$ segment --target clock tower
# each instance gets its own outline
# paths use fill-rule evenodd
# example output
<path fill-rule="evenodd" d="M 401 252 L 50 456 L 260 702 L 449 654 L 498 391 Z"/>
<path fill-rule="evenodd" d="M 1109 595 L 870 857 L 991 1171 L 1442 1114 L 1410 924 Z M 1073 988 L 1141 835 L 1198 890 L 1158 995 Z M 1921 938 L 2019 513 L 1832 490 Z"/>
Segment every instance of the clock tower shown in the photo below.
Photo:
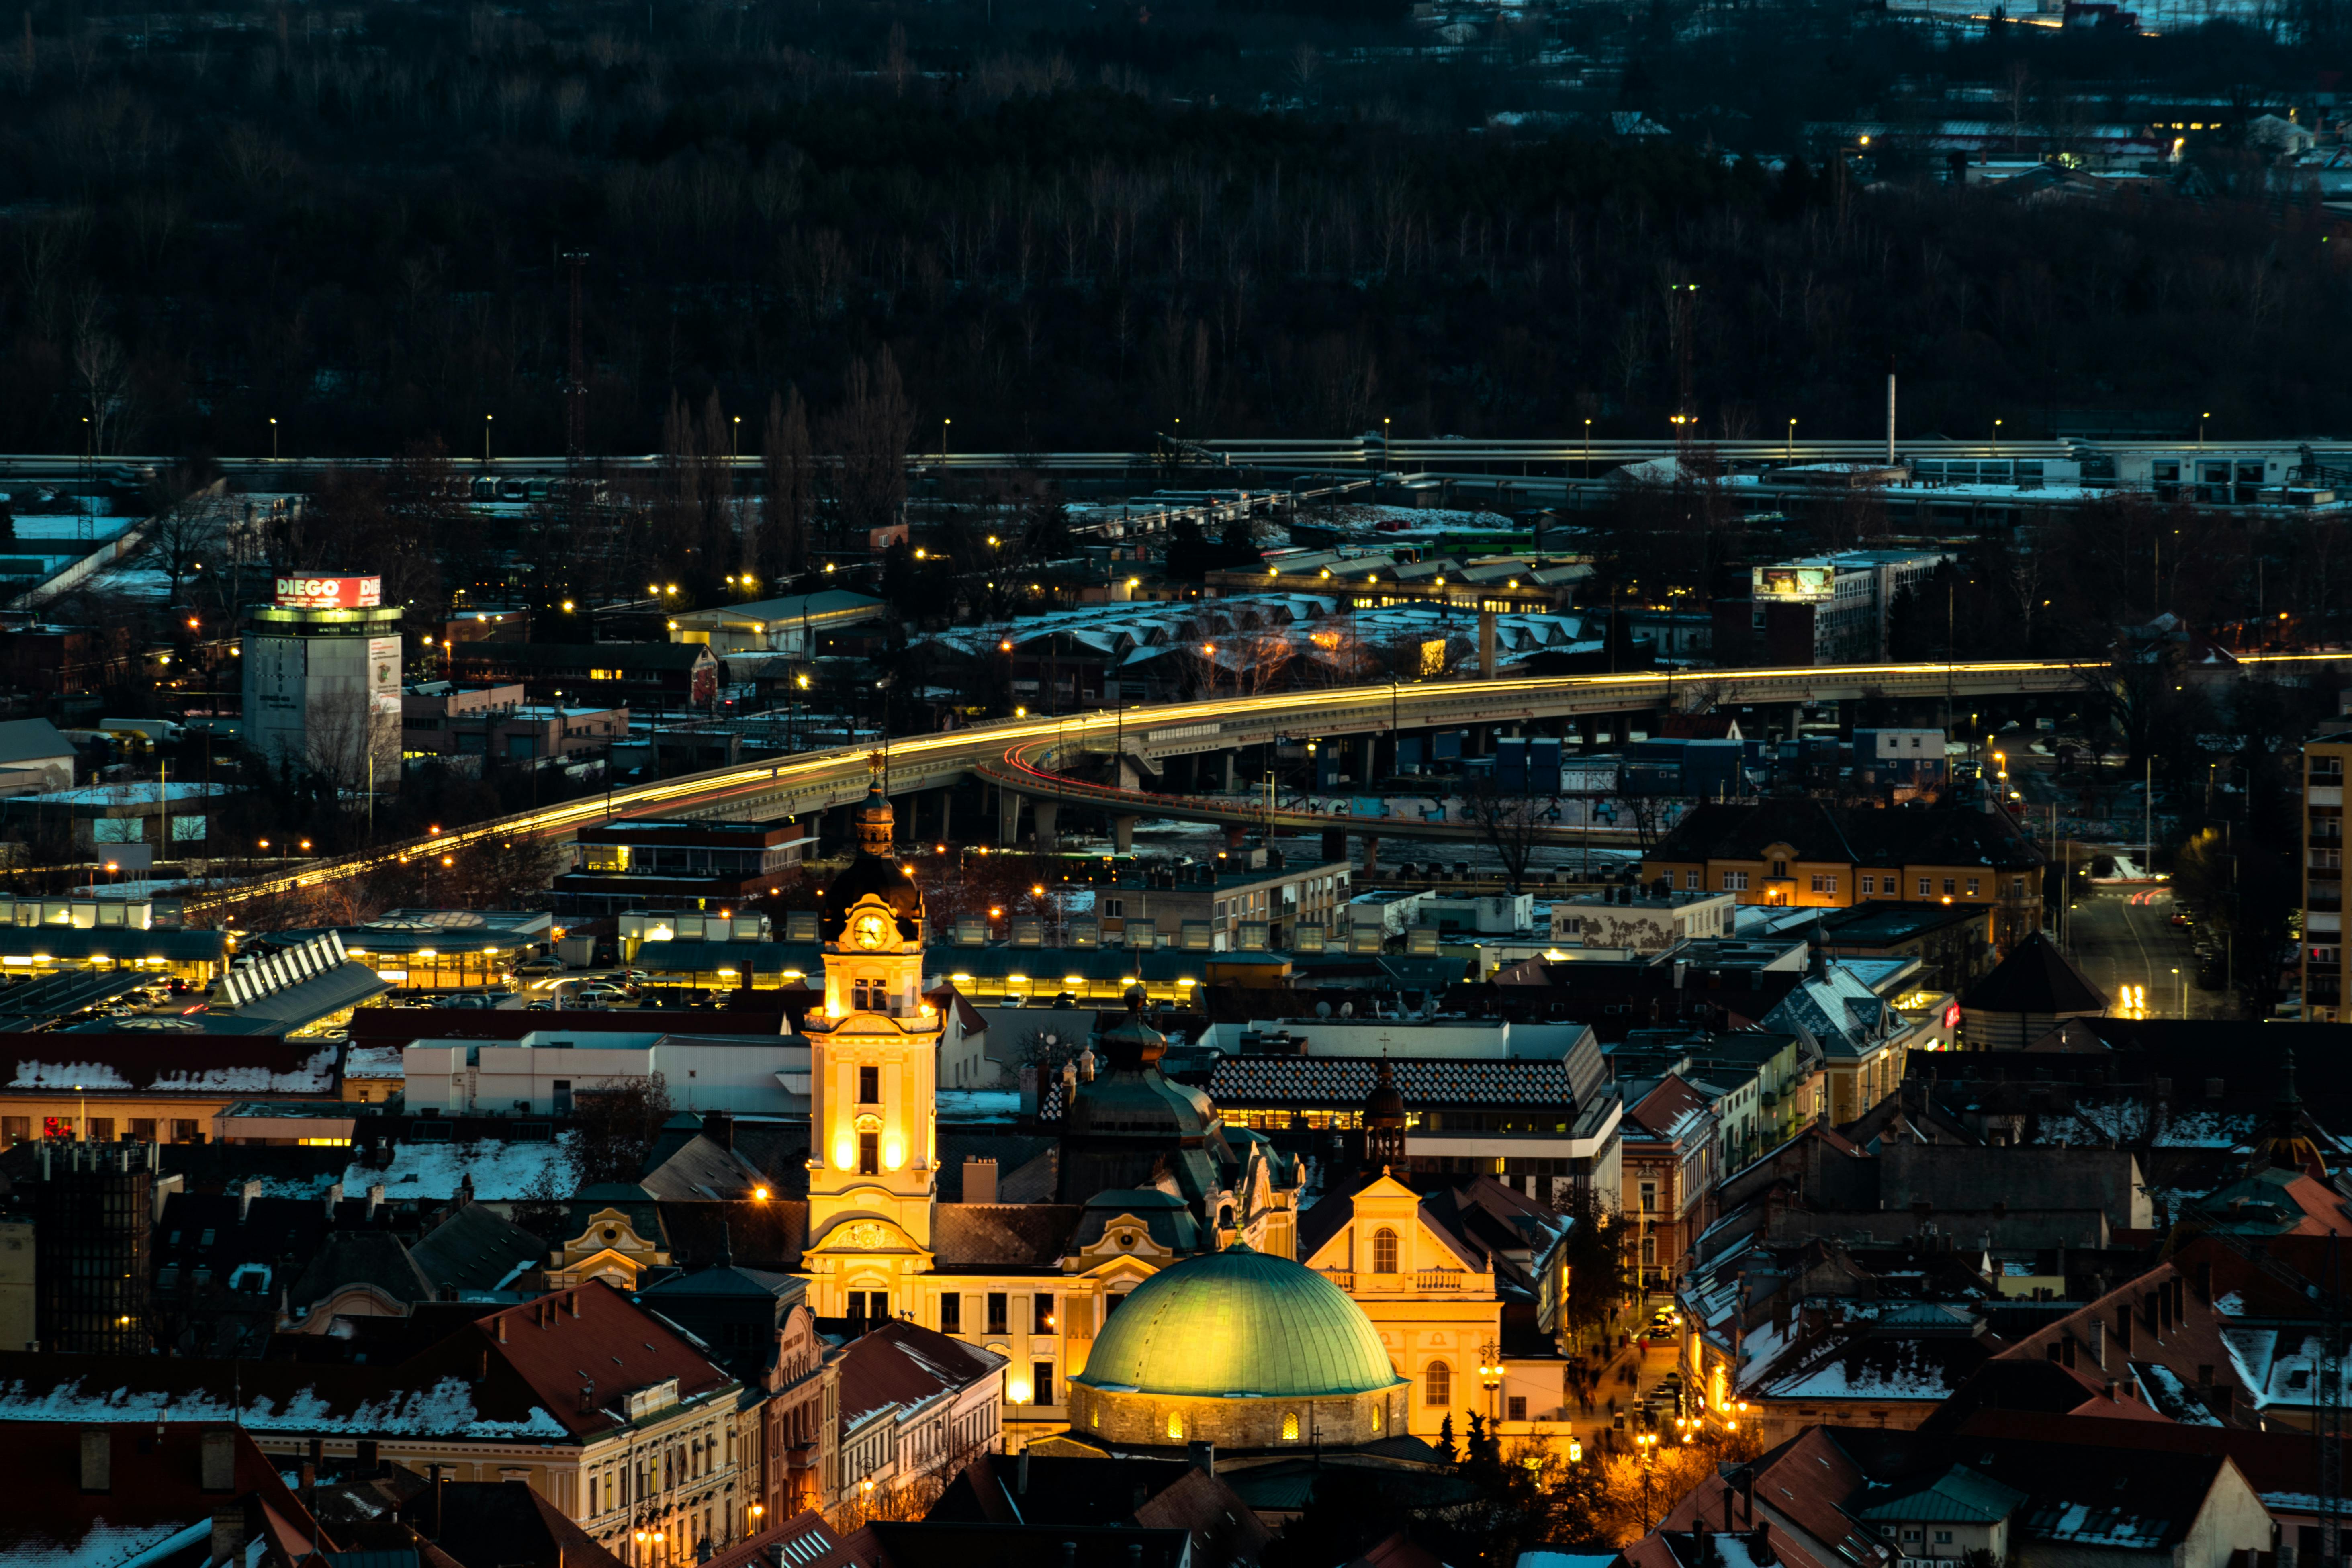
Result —
<path fill-rule="evenodd" d="M 878 754 L 868 796 L 856 814 L 856 856 L 823 896 L 819 925 L 824 976 L 824 1004 L 803 1021 L 811 1046 L 811 1131 L 807 1268 L 818 1316 L 887 1319 L 912 1306 L 908 1279 L 929 1268 L 936 1157 L 934 1078 L 941 1019 L 921 993 L 928 921 L 919 889 L 892 857 L 893 813 L 882 785 Z"/>

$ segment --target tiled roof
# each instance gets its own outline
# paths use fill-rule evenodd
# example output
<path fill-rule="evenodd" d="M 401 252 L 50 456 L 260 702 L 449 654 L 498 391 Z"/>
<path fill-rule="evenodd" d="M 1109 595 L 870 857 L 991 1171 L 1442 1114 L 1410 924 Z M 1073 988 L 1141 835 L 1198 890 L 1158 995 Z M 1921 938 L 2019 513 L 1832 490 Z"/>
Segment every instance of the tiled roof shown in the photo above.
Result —
<path fill-rule="evenodd" d="M 1539 1106 L 1557 1109 L 1573 1106 L 1575 1098 L 1564 1062 L 1534 1059 L 1469 1060 L 1396 1058 L 1390 1061 L 1397 1089 L 1412 1109 L 1481 1106 Z M 1276 1056 L 1235 1056 L 1217 1062 L 1208 1089 L 1213 1102 L 1359 1109 L 1376 1084 L 1379 1064 L 1374 1059 Z"/>
<path fill-rule="evenodd" d="M 884 1324 L 851 1342 L 840 1363 L 840 1418 L 845 1429 L 855 1427 L 865 1416 L 893 1405 L 918 1405 L 1001 1372 L 1007 1358 L 910 1322 L 894 1321 Z"/>
<path fill-rule="evenodd" d="M 1960 999 L 1963 1008 L 1995 1012 L 2039 1014 L 2104 1013 L 2108 1000 L 2058 949 L 2045 933 L 2035 932 L 2018 944 L 1993 970 L 1964 993 Z"/>
<path fill-rule="evenodd" d="M 942 1271 L 1042 1268 L 1056 1269 L 1084 1210 L 1079 1205 L 1040 1204 L 939 1204 L 933 1210 L 933 1245 L 936 1267 Z"/>

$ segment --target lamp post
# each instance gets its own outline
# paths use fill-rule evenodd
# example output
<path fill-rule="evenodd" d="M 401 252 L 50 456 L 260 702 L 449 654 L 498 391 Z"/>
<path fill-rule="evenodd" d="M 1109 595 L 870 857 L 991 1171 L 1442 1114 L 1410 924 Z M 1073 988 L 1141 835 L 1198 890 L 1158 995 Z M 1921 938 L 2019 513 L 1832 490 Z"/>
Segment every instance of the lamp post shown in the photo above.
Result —
<path fill-rule="evenodd" d="M 1788 461 L 1793 462 L 1793 432 L 1798 420 L 1792 416 L 1787 422 L 1787 435 L 1786 458 Z"/>
<path fill-rule="evenodd" d="M 1589 479 L 1591 476 L 1591 428 L 1593 421 L 1590 416 L 1583 419 L 1584 432 L 1583 478 Z"/>
<path fill-rule="evenodd" d="M 484 443 L 484 460 L 486 468 L 491 458 L 491 428 L 495 415 L 486 414 L 485 418 Z"/>
<path fill-rule="evenodd" d="M 1652 1504 L 1651 1500 L 1652 1466 L 1658 1436 L 1654 1433 L 1637 1434 L 1635 1440 L 1641 1461 L 1643 1492 L 1643 1531 L 1646 1535 L 1652 1527 Z"/>
<path fill-rule="evenodd" d="M 941 434 L 940 458 L 943 466 L 947 456 L 948 448 L 949 427 L 952 422 L 950 417 L 943 417 L 941 421 Z"/>
<path fill-rule="evenodd" d="M 276 416 L 270 416 L 268 421 L 269 426 L 272 444 L 272 460 L 275 464 L 279 459 L 278 422 Z"/>
<path fill-rule="evenodd" d="M 1481 1348 L 1480 1375 L 1482 1385 L 1487 1395 L 1487 1417 L 1490 1424 L 1499 1418 L 1498 1392 L 1503 1380 L 1504 1368 L 1501 1363 L 1501 1351 L 1498 1342 L 1490 1339 Z"/>
<path fill-rule="evenodd" d="M 2175 967 L 2170 970 L 2176 980 L 2178 1001 L 2180 1016 L 2184 1019 L 2188 1017 L 2185 997 L 2185 981 L 2180 969 Z"/>

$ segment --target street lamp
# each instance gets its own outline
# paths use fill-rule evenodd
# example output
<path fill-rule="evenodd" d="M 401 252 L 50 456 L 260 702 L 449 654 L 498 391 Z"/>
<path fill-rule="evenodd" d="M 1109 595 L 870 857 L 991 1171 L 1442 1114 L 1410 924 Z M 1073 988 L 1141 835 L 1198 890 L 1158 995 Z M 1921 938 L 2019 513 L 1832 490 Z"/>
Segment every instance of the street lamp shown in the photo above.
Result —
<path fill-rule="evenodd" d="M 487 467 L 491 458 L 491 428 L 495 415 L 486 414 L 485 418 L 484 445 L 484 460 Z"/>
<path fill-rule="evenodd" d="M 278 421 L 277 416 L 270 416 L 268 422 L 270 427 L 272 445 L 272 462 L 278 462 L 279 456 Z"/>
<path fill-rule="evenodd" d="M 1798 420 L 1792 416 L 1787 422 L 1787 439 L 1786 455 L 1787 460 L 1793 462 L 1793 432 Z"/>
<path fill-rule="evenodd" d="M 2000 437 L 2000 430 L 2004 421 L 1997 416 L 1993 421 L 1993 455 L 1998 456 L 1999 442 Z"/>
<path fill-rule="evenodd" d="M 1490 1422 L 1497 1418 L 1496 1394 L 1501 1385 L 1504 1374 L 1499 1342 L 1489 1340 L 1481 1348 L 1481 1362 L 1479 1372 L 1482 1384 L 1488 1396 L 1488 1418 Z"/>
<path fill-rule="evenodd" d="M 2176 980 L 2179 1005 L 2180 1016 L 2184 1019 L 2188 1016 L 2185 999 L 2185 981 L 2180 969 L 2175 967 L 2170 970 Z"/>
<path fill-rule="evenodd" d="M 1635 1440 L 1641 1461 L 1643 1489 L 1643 1529 L 1645 1535 L 1652 1527 L 1651 1496 L 1652 1470 L 1654 1449 L 1659 1439 L 1655 1433 L 1637 1434 Z"/>
<path fill-rule="evenodd" d="M 2200 412 L 2200 420 L 2199 447 L 2200 451 L 2204 449 L 2206 441 L 2206 423 L 2211 416 L 2210 411 Z"/>
<path fill-rule="evenodd" d="M 941 421 L 941 436 L 940 458 L 943 465 L 947 456 L 948 448 L 949 427 L 952 422 L 950 417 L 943 417 Z"/>

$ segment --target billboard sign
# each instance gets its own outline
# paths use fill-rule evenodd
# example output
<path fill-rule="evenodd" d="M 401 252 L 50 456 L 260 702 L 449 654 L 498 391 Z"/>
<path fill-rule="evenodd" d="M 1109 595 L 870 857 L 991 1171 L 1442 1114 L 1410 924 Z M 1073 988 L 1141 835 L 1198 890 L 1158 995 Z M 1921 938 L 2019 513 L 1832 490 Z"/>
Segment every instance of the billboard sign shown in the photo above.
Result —
<path fill-rule="evenodd" d="M 276 603 L 278 607 L 310 609 L 376 607 L 382 605 L 382 578 L 378 576 L 278 576 L 276 580 Z"/>
<path fill-rule="evenodd" d="M 1755 600 L 1800 603 L 1816 603 L 1830 600 L 1833 593 L 1834 568 L 1827 564 L 1803 564 L 1755 567 L 1751 569 L 1751 593 Z"/>

